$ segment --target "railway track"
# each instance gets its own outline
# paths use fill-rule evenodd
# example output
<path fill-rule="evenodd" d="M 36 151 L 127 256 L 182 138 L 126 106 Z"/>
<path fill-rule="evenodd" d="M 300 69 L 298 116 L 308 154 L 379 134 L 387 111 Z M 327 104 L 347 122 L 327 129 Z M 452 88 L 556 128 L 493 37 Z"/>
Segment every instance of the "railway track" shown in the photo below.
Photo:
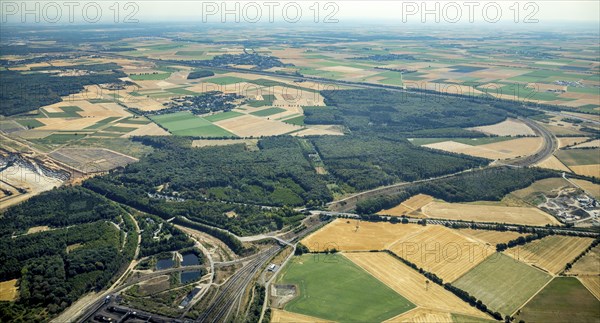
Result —
<path fill-rule="evenodd" d="M 225 322 L 236 306 L 235 305 L 240 302 L 245 290 L 257 272 L 261 269 L 265 262 L 275 255 L 281 248 L 280 246 L 275 246 L 262 253 L 239 270 L 221 287 L 218 294 L 207 308 L 197 320 L 197 322 Z"/>

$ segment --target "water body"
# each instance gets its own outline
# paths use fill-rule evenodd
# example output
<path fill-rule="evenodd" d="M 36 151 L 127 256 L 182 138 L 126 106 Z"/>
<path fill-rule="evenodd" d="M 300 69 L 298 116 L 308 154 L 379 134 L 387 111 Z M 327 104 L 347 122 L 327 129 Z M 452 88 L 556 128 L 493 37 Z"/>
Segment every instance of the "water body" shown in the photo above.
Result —
<path fill-rule="evenodd" d="M 181 264 L 183 265 L 181 266 L 190 266 L 199 265 L 199 260 L 197 256 L 193 253 L 185 253 L 187 254 L 182 254 L 183 260 Z"/>
<path fill-rule="evenodd" d="M 175 263 L 173 259 L 171 258 L 167 258 L 165 259 L 160 259 L 157 261 L 156 268 L 157 270 L 161 270 L 171 268 L 173 267 Z"/>
<path fill-rule="evenodd" d="M 188 272 L 182 272 L 181 275 L 181 283 L 185 284 L 199 279 L 201 274 L 201 272 L 199 271 L 190 271 Z"/>

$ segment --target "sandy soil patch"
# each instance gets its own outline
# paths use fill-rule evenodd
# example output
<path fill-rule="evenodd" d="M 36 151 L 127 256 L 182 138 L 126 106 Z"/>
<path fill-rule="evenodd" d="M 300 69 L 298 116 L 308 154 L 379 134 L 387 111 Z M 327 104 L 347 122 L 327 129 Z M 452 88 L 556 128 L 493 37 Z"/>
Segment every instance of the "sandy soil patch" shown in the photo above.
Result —
<path fill-rule="evenodd" d="M 511 207 L 501 206 L 479 205 L 455 203 L 437 202 L 431 202 L 422 208 L 422 212 L 428 217 L 433 218 L 482 222 L 494 222 L 541 226 L 547 224 L 560 225 L 560 222 L 550 215 L 536 208 L 530 207 Z"/>
<path fill-rule="evenodd" d="M 389 247 L 388 249 L 400 257 L 413 263 L 427 271 L 434 273 L 446 282 L 452 282 L 474 267 L 490 255 L 495 252 L 495 246 L 489 246 L 476 239 L 465 236 L 454 230 L 442 226 L 432 225 L 427 225 L 425 229 L 407 238 L 398 241 Z"/>
<path fill-rule="evenodd" d="M 570 166 L 571 169 L 577 174 L 588 176 L 596 177 L 600 178 L 600 164 L 593 164 L 591 165 L 584 165 Z"/>
<path fill-rule="evenodd" d="M 570 172 L 572 171 L 557 158 L 553 155 L 551 155 L 551 156 L 547 158 L 539 163 L 534 166 L 536 166 L 561 171 Z"/>
<path fill-rule="evenodd" d="M 0 301 L 11 301 L 15 300 L 18 295 L 18 290 L 16 285 L 17 283 L 17 279 L 12 279 L 12 280 L 0 282 Z"/>
<path fill-rule="evenodd" d="M 61 186 L 63 182 L 57 179 L 38 174 L 26 168 L 19 166 L 11 166 L 0 172 L 0 180 L 8 183 L 14 186 L 26 189 L 27 193 L 12 197 L 4 200 L 0 206 L 0 209 L 9 207 L 10 206 L 21 202 L 29 198 L 42 192 L 50 190 L 55 187 Z"/>
<path fill-rule="evenodd" d="M 400 216 L 409 214 L 411 212 L 418 210 L 427 204 L 433 201 L 433 197 L 423 194 L 418 194 L 411 197 L 405 201 L 394 207 L 386 210 L 379 211 L 377 214 L 393 216 Z"/>
<path fill-rule="evenodd" d="M 473 130 L 482 132 L 488 134 L 502 136 L 512 136 L 523 135 L 532 136 L 536 133 L 528 126 L 524 123 L 516 119 L 509 118 L 502 122 L 492 125 L 469 128 L 469 130 Z"/>
<path fill-rule="evenodd" d="M 274 120 L 266 120 L 268 119 L 250 115 L 245 115 L 213 123 L 241 137 L 260 136 L 269 136 L 285 134 L 296 130 L 301 129 L 301 127 Z"/>
<path fill-rule="evenodd" d="M 273 308 L 271 310 L 271 323 L 319 323 L 332 322 L 334 321 L 329 321 L 315 317 L 299 314 Z"/>
<path fill-rule="evenodd" d="M 48 226 L 35 226 L 37 227 L 33 227 L 29 228 L 26 234 L 31 234 L 46 231 L 50 229 Z"/>
<path fill-rule="evenodd" d="M 588 247 L 592 242 L 593 238 L 587 238 L 553 235 L 555 236 L 548 236 L 542 239 L 533 241 L 527 244 L 508 249 L 504 253 L 516 259 L 543 269 L 553 274 L 557 274 L 562 271 L 567 263 L 571 261 Z"/>
<path fill-rule="evenodd" d="M 292 135 L 299 136 L 322 135 L 344 135 L 343 130 L 341 127 L 334 125 L 312 125 L 304 127 L 307 129 L 295 133 Z"/>
<path fill-rule="evenodd" d="M 453 294 L 442 287 L 432 282 L 425 283 L 426 278 L 415 270 L 396 259 L 392 256 L 384 252 L 374 253 L 344 253 L 345 256 L 372 275 L 416 305 L 441 312 L 456 313 L 481 317 L 486 317 L 483 313 L 457 297 Z M 391 320 L 394 322 L 403 322 L 401 321 Z"/>
<path fill-rule="evenodd" d="M 538 137 L 533 137 L 529 138 L 521 138 L 500 142 L 477 146 L 473 146 L 452 141 L 447 141 L 425 145 L 423 146 L 425 147 L 458 153 L 468 154 L 474 156 L 492 159 L 506 159 L 529 155 L 537 151 L 543 143 L 542 139 Z"/>
<path fill-rule="evenodd" d="M 319 251 L 330 250 L 334 248 L 341 251 L 360 251 L 381 250 L 385 249 L 390 245 L 399 240 L 407 238 L 424 230 L 425 227 L 414 224 L 394 224 L 383 222 L 359 222 L 354 219 L 337 219 L 332 222 L 321 229 L 310 235 L 302 240 L 303 244 L 313 251 Z M 357 230 L 357 223 L 359 226 Z"/>

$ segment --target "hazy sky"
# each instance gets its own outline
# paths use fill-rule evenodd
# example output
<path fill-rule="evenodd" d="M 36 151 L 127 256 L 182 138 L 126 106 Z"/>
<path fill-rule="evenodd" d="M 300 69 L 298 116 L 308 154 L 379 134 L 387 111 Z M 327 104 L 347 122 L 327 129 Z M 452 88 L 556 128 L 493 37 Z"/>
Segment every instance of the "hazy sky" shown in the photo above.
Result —
<path fill-rule="evenodd" d="M 132 1 L 120 1 L 116 7 L 114 0 L 76 1 L 71 0 L 57 1 L 3 1 L 0 7 L 2 22 L 50 23 L 91 22 L 102 23 L 127 22 L 180 21 L 240 23 L 291 23 L 298 22 L 325 23 L 364 21 L 383 21 L 404 24 L 482 24 L 507 23 L 524 25 L 557 22 L 591 22 L 598 23 L 600 19 L 600 0 L 582 1 L 561 1 L 557 0 L 531 1 L 503 1 L 360 1 L 345 0 L 341 1 L 235 1 L 180 1 L 154 0 Z"/>

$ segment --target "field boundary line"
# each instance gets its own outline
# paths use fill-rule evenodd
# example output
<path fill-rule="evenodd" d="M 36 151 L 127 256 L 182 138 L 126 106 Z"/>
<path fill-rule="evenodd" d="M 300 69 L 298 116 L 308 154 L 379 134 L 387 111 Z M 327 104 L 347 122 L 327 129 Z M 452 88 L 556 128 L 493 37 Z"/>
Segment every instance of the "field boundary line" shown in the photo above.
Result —
<path fill-rule="evenodd" d="M 555 276 L 551 276 L 552 278 L 545 284 L 535 293 L 528 299 L 518 308 L 512 313 L 511 314 L 510 316 L 514 316 L 516 312 L 517 312 L 527 305 L 532 299 L 536 296 L 549 284 L 557 277 Z"/>
<path fill-rule="evenodd" d="M 596 298 L 600 301 L 600 299 L 580 278 L 581 276 L 564 276 L 567 277 L 575 277 L 590 293 Z M 596 275 L 582 275 L 582 276 L 591 277 L 596 277 Z"/>

